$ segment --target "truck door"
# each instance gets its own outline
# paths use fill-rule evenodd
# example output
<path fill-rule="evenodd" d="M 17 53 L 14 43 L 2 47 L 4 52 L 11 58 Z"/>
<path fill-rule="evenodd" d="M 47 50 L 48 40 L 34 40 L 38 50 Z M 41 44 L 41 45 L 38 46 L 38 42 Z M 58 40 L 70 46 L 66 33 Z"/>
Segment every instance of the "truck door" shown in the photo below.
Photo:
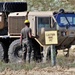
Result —
<path fill-rule="evenodd" d="M 43 16 L 45 17 L 39 16 L 38 17 L 37 16 L 35 20 L 36 26 L 36 31 L 38 36 L 39 34 L 39 41 L 43 44 L 45 44 L 45 31 L 55 30 L 56 28 L 55 23 L 52 17 L 48 16 Z"/>

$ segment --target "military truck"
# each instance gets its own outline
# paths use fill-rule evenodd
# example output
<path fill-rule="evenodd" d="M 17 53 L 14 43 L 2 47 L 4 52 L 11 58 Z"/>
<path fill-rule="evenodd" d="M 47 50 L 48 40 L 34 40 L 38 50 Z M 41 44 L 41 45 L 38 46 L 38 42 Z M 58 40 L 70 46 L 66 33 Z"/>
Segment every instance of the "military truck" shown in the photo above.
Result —
<path fill-rule="evenodd" d="M 27 10 L 27 3 L 19 3 L 15 2 L 17 3 L 5 2 L 7 3 L 1 3 L 0 10 L 1 14 L 0 12 L 0 59 L 3 60 L 11 62 L 18 62 L 22 61 L 22 50 L 20 42 L 20 32 L 21 30 L 24 26 L 24 21 L 25 19 L 29 19 L 30 23 L 30 28 L 31 26 L 33 36 L 39 36 L 39 38 L 36 38 L 32 39 L 33 43 L 34 50 L 33 51 L 33 55 L 32 55 L 34 60 L 39 60 L 41 61 L 43 57 L 44 54 L 43 53 L 44 48 L 47 52 L 47 57 L 50 58 L 50 53 L 51 55 L 50 50 L 50 45 L 46 45 L 45 40 L 45 32 L 48 31 L 57 31 L 58 41 L 58 42 L 59 43 L 55 44 L 56 52 L 57 54 L 57 50 L 64 49 L 64 50 L 67 49 L 67 57 L 69 54 L 69 47 L 70 49 L 71 45 L 74 45 L 75 43 L 75 14 L 74 12 L 64 11 L 62 8 L 61 10 L 57 12 L 58 11 L 38 11 L 28 12 L 24 11 Z M 19 5 L 19 9 L 18 7 Z"/>
<path fill-rule="evenodd" d="M 50 45 L 46 45 L 45 40 L 45 32 L 48 31 L 57 31 L 58 42 L 57 44 L 53 44 L 55 45 L 56 53 L 57 55 L 57 50 L 59 50 L 64 49 L 62 50 L 67 52 L 66 55 L 67 56 L 69 56 L 69 50 L 72 44 L 73 46 L 75 43 L 75 36 L 74 38 L 75 34 L 75 21 L 74 23 L 75 18 L 75 14 L 74 12 L 64 11 L 62 8 L 61 10 L 57 12 L 58 11 L 36 11 L 30 12 L 32 11 L 28 12 L 22 12 L 10 13 L 8 16 L 8 25 L 9 29 L 8 27 L 9 36 L 13 39 L 11 43 L 10 44 L 8 51 L 9 60 L 12 61 L 10 62 L 16 61 L 16 62 L 21 60 L 21 54 L 20 41 L 19 39 L 20 35 L 20 31 L 24 25 L 24 21 L 27 17 L 29 19 L 30 23 L 30 28 L 31 26 L 33 36 L 37 36 L 38 34 L 39 38 L 35 38 L 33 39 L 34 53 L 34 59 L 39 60 L 37 59 L 41 59 L 41 61 L 43 57 L 43 53 L 44 47 L 47 52 L 47 59 L 49 59 L 51 54 L 50 51 L 51 47 L 50 49 Z"/>

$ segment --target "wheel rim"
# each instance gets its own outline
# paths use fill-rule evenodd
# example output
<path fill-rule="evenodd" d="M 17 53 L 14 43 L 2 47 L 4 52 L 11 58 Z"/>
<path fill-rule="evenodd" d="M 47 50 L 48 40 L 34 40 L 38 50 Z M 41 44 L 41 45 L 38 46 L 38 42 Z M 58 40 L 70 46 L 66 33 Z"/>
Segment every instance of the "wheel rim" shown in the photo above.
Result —
<path fill-rule="evenodd" d="M 22 49 L 20 45 L 19 47 L 18 43 L 16 47 L 16 44 L 13 49 L 14 49 L 14 56 L 20 58 L 22 57 Z"/>

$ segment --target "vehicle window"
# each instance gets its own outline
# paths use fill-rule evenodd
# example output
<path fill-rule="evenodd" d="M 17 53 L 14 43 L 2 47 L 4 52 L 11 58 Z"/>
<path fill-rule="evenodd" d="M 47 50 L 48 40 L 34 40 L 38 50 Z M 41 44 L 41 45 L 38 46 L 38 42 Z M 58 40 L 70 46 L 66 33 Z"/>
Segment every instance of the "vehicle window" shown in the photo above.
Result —
<path fill-rule="evenodd" d="M 35 21 L 37 26 L 37 30 L 36 28 L 37 34 L 44 33 L 42 32 L 47 31 L 51 29 L 52 28 L 54 28 L 54 22 L 53 18 L 49 16 L 50 17 L 36 17 L 36 21 Z"/>
<path fill-rule="evenodd" d="M 46 28 L 50 28 L 50 18 L 48 17 L 38 17 L 38 28 L 42 28 L 42 27 Z"/>
<path fill-rule="evenodd" d="M 65 13 L 63 14 L 58 14 L 58 16 L 55 16 L 56 19 L 59 26 L 61 27 L 70 26 L 68 27 L 75 26 L 75 14 L 73 13 Z"/>

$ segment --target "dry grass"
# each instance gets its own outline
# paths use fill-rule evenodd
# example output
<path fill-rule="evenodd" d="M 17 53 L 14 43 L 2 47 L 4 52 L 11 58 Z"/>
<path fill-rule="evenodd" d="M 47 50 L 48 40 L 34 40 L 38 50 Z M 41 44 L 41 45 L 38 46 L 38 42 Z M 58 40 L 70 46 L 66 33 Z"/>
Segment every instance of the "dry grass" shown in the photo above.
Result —
<path fill-rule="evenodd" d="M 58 52 L 58 54 L 56 60 L 57 64 L 56 62 L 56 66 L 52 67 L 51 64 L 51 62 L 42 63 L 41 61 L 40 63 L 34 62 L 29 63 L 31 64 L 27 63 L 16 63 L 18 64 L 14 63 L 5 63 L 0 61 L 0 75 L 17 75 L 15 74 L 20 75 L 56 75 L 54 74 L 59 75 L 74 75 L 75 73 L 75 54 L 74 56 L 75 52 L 74 54 L 75 50 L 71 50 L 70 52 L 70 56 L 68 57 L 64 57 L 63 53 L 64 54 L 62 51 Z"/>
<path fill-rule="evenodd" d="M 40 69 L 48 67 L 52 67 L 51 64 L 51 62 L 42 63 L 41 61 L 40 63 L 34 62 L 29 63 L 31 64 L 27 63 L 16 63 L 18 64 L 14 63 L 8 63 L 0 62 L 0 71 L 3 71 L 7 68 L 9 68 L 13 70 L 22 70 L 20 69 L 30 70 L 34 69 L 36 67 L 40 68 Z M 72 56 L 66 57 L 58 55 L 56 59 L 56 66 L 59 66 L 63 68 L 75 68 L 75 56 Z"/>

